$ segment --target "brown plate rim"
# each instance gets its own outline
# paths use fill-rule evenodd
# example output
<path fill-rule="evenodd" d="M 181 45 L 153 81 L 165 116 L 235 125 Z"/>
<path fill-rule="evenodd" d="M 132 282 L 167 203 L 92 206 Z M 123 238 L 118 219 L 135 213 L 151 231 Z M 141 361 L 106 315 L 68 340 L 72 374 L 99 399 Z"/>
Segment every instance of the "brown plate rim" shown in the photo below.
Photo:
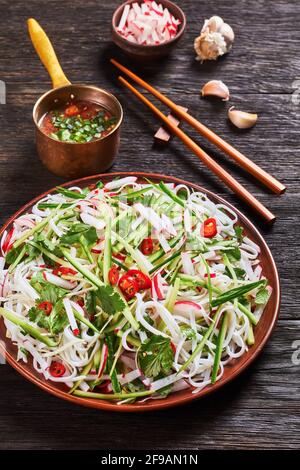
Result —
<path fill-rule="evenodd" d="M 76 404 L 98 409 L 121 412 L 140 412 L 164 409 L 188 403 L 192 401 L 203 397 L 219 389 L 239 375 L 256 359 L 269 339 L 271 335 L 278 318 L 281 298 L 281 292 L 280 281 L 277 268 L 274 259 L 268 246 L 262 235 L 249 219 L 231 204 L 219 196 L 197 184 L 171 176 L 167 176 L 162 174 L 130 171 L 132 172 L 116 172 L 93 175 L 69 181 L 60 186 L 67 187 L 86 182 L 92 183 L 98 180 L 105 179 L 112 179 L 117 177 L 134 176 L 157 180 L 161 180 L 178 184 L 184 184 L 192 188 L 207 194 L 211 199 L 227 206 L 236 213 L 240 221 L 256 235 L 269 257 L 274 277 L 273 295 L 276 295 L 275 302 L 274 313 L 268 327 L 264 337 L 254 350 L 250 347 L 248 357 L 244 363 L 225 378 L 205 388 L 198 393 L 180 396 L 175 400 L 176 394 L 170 396 L 161 400 L 152 400 L 145 403 L 126 404 L 118 405 L 113 402 L 109 402 L 102 400 L 76 397 L 65 392 L 57 388 L 50 383 L 45 383 L 35 373 L 30 372 L 9 353 L 5 350 L 0 340 L 0 351 L 11 366 L 26 378 L 45 391 L 55 396 Z M 56 187 L 44 192 L 25 204 L 7 220 L 0 230 L 0 236 L 15 219 L 30 208 L 48 194 L 55 191 Z"/>

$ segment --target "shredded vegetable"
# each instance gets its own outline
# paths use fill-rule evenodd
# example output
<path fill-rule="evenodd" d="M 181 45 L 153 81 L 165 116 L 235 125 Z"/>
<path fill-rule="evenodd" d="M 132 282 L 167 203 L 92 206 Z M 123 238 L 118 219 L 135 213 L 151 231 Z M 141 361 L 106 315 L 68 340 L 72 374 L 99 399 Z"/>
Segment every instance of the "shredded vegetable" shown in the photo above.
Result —
<path fill-rule="evenodd" d="M 191 393 L 196 393 L 221 378 L 228 364 L 243 355 L 255 341 L 255 328 L 272 293 L 259 262 L 260 248 L 244 234 L 235 214 L 224 205 L 212 202 L 206 195 L 183 186 L 165 183 L 140 182 L 132 176 L 87 188 L 59 188 L 34 206 L 31 213 L 19 216 L 2 236 L 0 266 L 0 316 L 4 321 L 8 336 L 17 348 L 19 361 L 31 360 L 36 371 L 50 381 L 63 383 L 67 392 L 80 396 L 132 403 L 145 397 L 162 399 L 169 394 L 189 388 Z"/>

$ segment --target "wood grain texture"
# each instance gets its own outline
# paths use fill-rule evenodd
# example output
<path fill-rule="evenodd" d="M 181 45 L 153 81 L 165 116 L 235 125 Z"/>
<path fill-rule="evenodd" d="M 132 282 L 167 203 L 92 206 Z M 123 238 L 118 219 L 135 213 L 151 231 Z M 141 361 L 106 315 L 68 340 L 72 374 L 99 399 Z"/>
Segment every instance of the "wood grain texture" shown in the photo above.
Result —
<path fill-rule="evenodd" d="M 198 2 L 191 0 L 177 1 L 187 14 L 188 25 L 185 37 L 171 56 L 158 64 L 137 65 L 128 60 L 112 46 L 110 39 L 110 19 L 118 1 L 92 0 L 73 0 L 41 2 L 37 0 L 0 0 L 0 79 L 7 83 L 7 105 L 0 105 L 0 176 L 1 186 L 0 213 L 2 222 L 24 203 L 41 192 L 62 181 L 43 168 L 36 155 L 31 117 L 32 107 L 37 97 L 50 87 L 50 80 L 35 54 L 27 36 L 25 21 L 30 16 L 36 17 L 46 29 L 54 44 L 66 74 L 71 81 L 98 85 L 116 94 L 124 105 L 125 117 L 120 154 L 112 170 L 134 170 L 162 172 L 198 183 L 219 194 L 245 212 L 261 229 L 278 264 L 282 285 L 282 305 L 279 322 L 271 339 L 260 357 L 248 371 L 222 390 L 207 398 L 186 407 L 143 415 L 119 415 L 77 407 L 47 395 L 26 381 L 7 365 L 0 367 L 0 449 L 127 449 L 284 448 L 297 449 L 300 444 L 300 366 L 292 364 L 293 342 L 300 339 L 300 314 L 298 302 L 300 248 L 299 231 L 299 156 L 299 135 L 300 107 L 292 104 L 293 83 L 300 75 L 299 39 L 300 3 L 296 0 L 241 0 Z M 287 185 L 288 192 L 282 197 L 272 196 L 221 153 L 190 130 L 190 134 L 240 181 L 278 215 L 278 220 L 272 228 L 266 228 L 191 155 L 175 140 L 163 151 L 152 146 L 157 123 L 149 113 L 116 82 L 117 74 L 107 62 L 110 56 L 118 58 L 179 104 L 188 107 L 194 115 Z M 193 40 L 200 30 L 204 19 L 217 13 L 234 27 L 236 39 L 232 52 L 221 60 L 201 65 L 194 60 Z M 232 98 L 230 104 L 245 110 L 259 112 L 258 125 L 248 132 L 235 131 L 225 118 L 229 104 L 200 99 L 200 88 L 209 79 L 221 79 L 229 86 Z"/>

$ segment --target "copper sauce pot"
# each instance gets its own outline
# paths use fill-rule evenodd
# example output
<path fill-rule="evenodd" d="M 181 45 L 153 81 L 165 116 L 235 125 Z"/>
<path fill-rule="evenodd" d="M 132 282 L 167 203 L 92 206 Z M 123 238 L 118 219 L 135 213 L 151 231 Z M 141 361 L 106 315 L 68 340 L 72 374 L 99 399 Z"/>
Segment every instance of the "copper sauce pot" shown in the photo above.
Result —
<path fill-rule="evenodd" d="M 37 101 L 33 109 L 33 120 L 35 125 L 37 150 L 41 160 L 50 171 L 59 176 L 66 178 L 74 178 L 91 175 L 105 171 L 111 167 L 118 152 L 120 140 L 120 130 L 123 118 L 123 111 L 121 105 L 115 96 L 100 88 L 88 85 L 73 85 L 66 77 L 61 67 L 48 37 L 37 21 L 31 18 L 28 22 L 28 28 L 31 39 L 37 53 L 52 79 L 53 89 L 42 95 Z M 99 104 L 118 120 L 111 132 L 105 137 L 86 143 L 71 143 L 59 141 L 49 136 L 42 131 L 39 124 L 42 118 L 46 113 L 73 100 L 83 100 Z"/>

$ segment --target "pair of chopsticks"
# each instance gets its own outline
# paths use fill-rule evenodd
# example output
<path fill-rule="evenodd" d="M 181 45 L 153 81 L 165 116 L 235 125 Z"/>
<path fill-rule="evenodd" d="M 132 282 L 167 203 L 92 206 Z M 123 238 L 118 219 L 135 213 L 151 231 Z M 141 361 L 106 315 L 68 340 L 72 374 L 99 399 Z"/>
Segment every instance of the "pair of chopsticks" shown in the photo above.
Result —
<path fill-rule="evenodd" d="M 111 63 L 142 87 L 148 91 L 171 109 L 180 118 L 185 121 L 198 131 L 202 135 L 235 160 L 238 164 L 271 190 L 277 194 L 283 193 L 286 189 L 284 185 L 253 162 L 209 129 L 188 113 L 181 109 L 172 101 L 153 87 L 114 59 L 111 59 Z M 215 161 L 181 129 L 173 124 L 160 110 L 125 79 L 120 76 L 119 80 L 124 85 L 155 114 L 169 129 L 176 136 L 221 180 L 235 193 L 243 200 L 263 218 L 268 222 L 274 222 L 277 217 L 261 203 L 246 189 Z"/>

